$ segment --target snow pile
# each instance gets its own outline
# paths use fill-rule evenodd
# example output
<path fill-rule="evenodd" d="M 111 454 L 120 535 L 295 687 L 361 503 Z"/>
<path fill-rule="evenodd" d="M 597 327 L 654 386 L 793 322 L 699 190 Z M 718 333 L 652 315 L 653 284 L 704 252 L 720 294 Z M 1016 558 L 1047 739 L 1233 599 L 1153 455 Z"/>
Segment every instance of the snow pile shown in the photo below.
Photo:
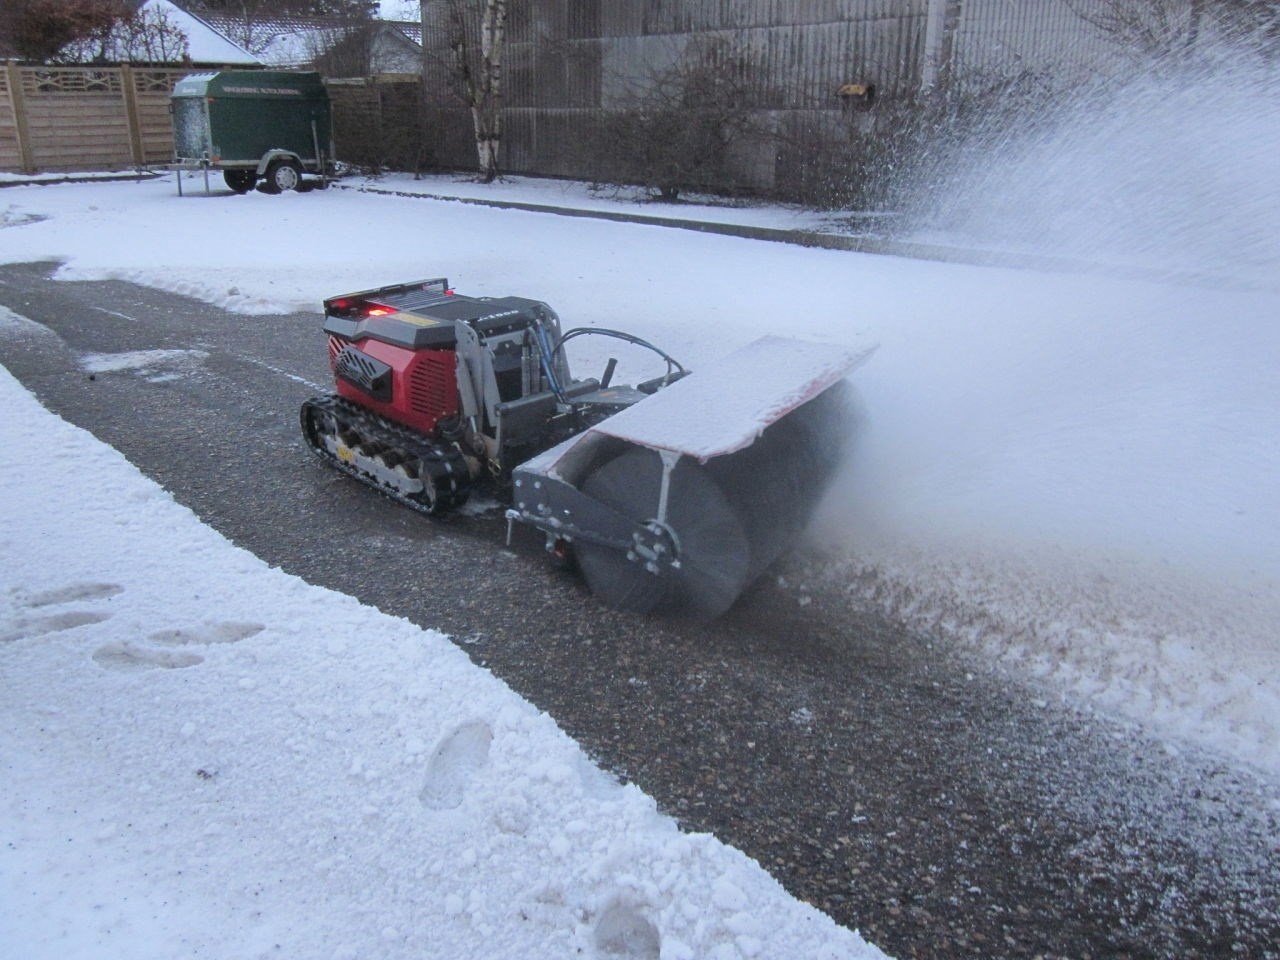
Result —
<path fill-rule="evenodd" d="M 831 576 L 847 579 L 850 597 L 925 630 L 954 637 L 1002 664 L 1044 679 L 1076 701 L 1119 710 L 1171 736 L 1187 737 L 1280 772 L 1280 671 L 1275 624 L 1280 621 L 1280 488 L 1271 478 L 1280 475 L 1280 369 L 1269 358 L 1280 355 L 1280 332 L 1265 318 L 1278 307 L 1276 295 L 986 271 L 990 289 L 962 294 L 944 315 L 922 317 L 909 308 L 879 328 L 883 347 L 856 378 L 866 408 L 856 455 L 816 524 L 821 544 L 843 561 Z"/>
<path fill-rule="evenodd" d="M 1165 750 L 1175 754 L 1178 740 L 1207 744 L 1275 772 L 1280 766 L 1280 679 L 1274 654 L 1280 606 L 1274 582 L 1244 576 L 1239 579 L 1175 569 L 1140 558 L 1014 541 L 974 531 L 961 535 L 946 529 L 911 536 L 863 527 L 857 549 L 850 551 L 851 531 L 841 517 L 825 514 L 813 537 L 835 554 L 819 578 L 841 583 L 855 604 L 874 608 L 921 631 L 961 641 L 984 655 L 993 665 L 1042 682 L 1048 692 L 1080 705 L 1127 714 L 1167 740 Z"/>
<path fill-rule="evenodd" d="M 435 956 L 558 958 L 575 955 L 644 958 L 874 958 L 883 954 L 788 895 L 752 861 L 709 836 L 682 834 L 638 789 L 609 780 L 548 717 L 521 700 L 443 637 L 272 569 L 214 533 L 111 450 L 40 408 L 7 373 L 0 372 L 3 508 L 0 547 L 9 559 L 0 573 L 0 823 L 0 943 L 25 960 L 154 956 L 387 958 Z"/>

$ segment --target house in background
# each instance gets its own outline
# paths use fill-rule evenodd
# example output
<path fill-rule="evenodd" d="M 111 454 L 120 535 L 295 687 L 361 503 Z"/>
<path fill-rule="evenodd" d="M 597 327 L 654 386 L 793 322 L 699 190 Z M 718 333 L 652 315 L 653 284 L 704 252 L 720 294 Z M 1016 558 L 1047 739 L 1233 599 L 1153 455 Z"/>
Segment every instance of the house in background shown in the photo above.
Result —
<path fill-rule="evenodd" d="M 187 47 L 186 62 L 193 66 L 204 67 L 260 67 L 264 64 L 252 53 L 232 40 L 225 34 L 198 16 L 183 9 L 168 0 L 147 0 L 138 8 L 141 15 L 161 16 L 186 37 Z"/>
<path fill-rule="evenodd" d="M 183 9 L 169 0 L 141 0 L 130 19 L 120 22 L 106 37 L 77 41 L 63 48 L 58 59 L 65 64 L 130 64 L 157 67 L 174 65 L 213 68 L 227 67 L 250 68 L 264 65 L 256 56 L 200 17 Z"/>
<path fill-rule="evenodd" d="M 419 75 L 422 69 L 421 25 L 417 22 L 292 16 L 282 17 L 249 17 L 205 10 L 187 0 L 143 0 L 138 9 L 139 23 L 163 24 L 163 29 L 122 31 L 112 49 L 99 50 L 85 60 L 160 64 L 187 63 L 199 67 L 263 67 L 320 71 L 326 77 L 357 77 Z M 186 38 L 185 60 L 180 45 L 172 39 L 177 32 Z"/>
<path fill-rule="evenodd" d="M 272 68 L 317 70 L 325 76 L 335 78 L 420 74 L 423 67 L 420 23 L 296 16 L 252 19 L 209 13 L 203 15 L 210 24 L 248 50 L 264 64 Z"/>

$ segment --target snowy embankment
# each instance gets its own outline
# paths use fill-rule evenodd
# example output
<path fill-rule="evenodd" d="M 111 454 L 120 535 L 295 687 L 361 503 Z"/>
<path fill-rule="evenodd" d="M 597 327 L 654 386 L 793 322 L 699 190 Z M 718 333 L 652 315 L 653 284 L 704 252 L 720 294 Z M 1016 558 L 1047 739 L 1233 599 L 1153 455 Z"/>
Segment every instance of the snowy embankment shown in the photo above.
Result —
<path fill-rule="evenodd" d="M 215 533 L 112 450 L 41 408 L 6 372 L 0 371 L 3 512 L 0 585 L 0 824 L 0 953 L 28 960 L 115 957 L 568 957 L 881 957 L 855 935 L 791 898 L 755 863 L 707 835 L 685 835 L 636 788 L 621 786 L 599 771 L 554 723 L 467 659 L 447 638 L 272 569 Z M 0 336 L 30 330 L 29 322 L 3 310 Z"/>
<path fill-rule="evenodd" d="M 545 298 L 570 325 L 603 324 L 644 334 L 693 367 L 764 334 L 779 333 L 880 349 L 854 377 L 865 409 L 855 461 L 826 508 L 820 542 L 837 558 L 829 573 L 857 604 L 871 604 L 1049 682 L 1047 691 L 1128 714 L 1173 737 L 1189 739 L 1274 771 L 1280 770 L 1280 667 L 1274 623 L 1280 622 L 1280 380 L 1276 290 L 1148 283 L 1115 278 L 969 267 L 790 247 L 683 231 L 343 191 L 280 196 L 176 195 L 172 182 L 9 188 L 1 198 L 0 260 L 58 259 L 64 280 L 118 277 L 190 295 L 243 313 L 315 308 L 325 295 L 444 273 L 465 293 Z M 549 188 L 519 183 L 488 188 L 494 196 L 545 197 Z M 385 184 L 392 189 L 447 189 L 405 177 Z M 574 355 L 588 371 L 600 368 L 604 355 Z"/>

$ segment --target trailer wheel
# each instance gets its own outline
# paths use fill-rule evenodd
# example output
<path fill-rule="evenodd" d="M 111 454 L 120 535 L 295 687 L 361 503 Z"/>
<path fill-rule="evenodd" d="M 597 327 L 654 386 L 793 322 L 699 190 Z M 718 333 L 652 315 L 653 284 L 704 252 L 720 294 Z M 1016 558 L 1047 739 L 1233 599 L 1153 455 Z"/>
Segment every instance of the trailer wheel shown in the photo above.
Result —
<path fill-rule="evenodd" d="M 298 189 L 302 180 L 302 171 L 300 165 L 294 160 L 290 158 L 278 158 L 270 163 L 266 171 L 264 181 L 264 191 L 271 194 L 277 194 L 285 191 Z"/>
<path fill-rule="evenodd" d="M 257 179 L 256 172 L 251 170 L 224 170 L 223 175 L 226 185 L 237 194 L 244 194 L 253 189 Z"/>

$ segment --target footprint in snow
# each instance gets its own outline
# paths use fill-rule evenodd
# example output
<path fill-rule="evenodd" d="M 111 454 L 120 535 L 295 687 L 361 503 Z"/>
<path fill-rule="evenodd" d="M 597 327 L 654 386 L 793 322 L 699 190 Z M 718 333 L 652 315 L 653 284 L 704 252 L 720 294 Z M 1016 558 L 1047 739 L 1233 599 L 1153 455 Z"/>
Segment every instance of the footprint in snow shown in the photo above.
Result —
<path fill-rule="evenodd" d="M 189 667 L 202 663 L 204 658 L 197 654 L 185 651 L 162 650 L 126 642 L 113 642 L 100 647 L 93 655 L 93 660 L 106 669 L 122 671 L 135 671 L 162 668 L 168 669 Z"/>
<path fill-rule="evenodd" d="M 10 642 L 64 631 L 107 620 L 112 614 L 90 610 L 69 610 L 64 612 L 29 616 L 19 616 L 8 624 L 0 625 L 0 642 Z M 63 587 L 28 595 L 21 595 L 17 605 L 21 610 L 36 610 L 88 600 L 103 599 L 122 592 L 123 588 L 116 584 L 100 583 L 73 583 Z"/>
<path fill-rule="evenodd" d="M 260 623 L 227 621 L 191 628 L 179 628 L 156 631 L 147 637 L 151 641 L 169 646 L 210 645 L 233 643 L 246 639 L 259 633 L 266 628 Z"/>
<path fill-rule="evenodd" d="M 471 781 L 487 762 L 490 746 L 493 738 L 491 728 L 485 722 L 477 721 L 462 724 L 444 737 L 435 748 L 427 769 L 425 781 L 419 795 L 422 803 L 431 810 L 454 809 L 461 805 Z"/>
<path fill-rule="evenodd" d="M 69 611 L 64 613 L 37 617 L 20 617 L 6 626 L 0 629 L 0 642 L 8 642 L 41 636 L 104 621 L 112 614 L 89 611 Z"/>
<path fill-rule="evenodd" d="M 626 958 L 630 960 L 658 960 L 661 953 L 661 938 L 655 926 L 636 908 L 624 902 L 617 902 L 608 907 L 599 917 L 594 930 L 594 941 L 596 953 L 600 958 Z"/>
<path fill-rule="evenodd" d="M 174 628 L 149 633 L 147 640 L 159 646 L 128 642 L 115 642 L 104 645 L 93 654 L 93 659 L 104 668 L 122 671 L 134 671 L 158 668 L 172 669 L 194 666 L 204 661 L 203 655 L 184 648 L 192 646 L 208 646 L 238 642 L 261 632 L 265 627 L 259 623 L 226 621 L 189 628 Z"/>
<path fill-rule="evenodd" d="M 90 600 L 104 599 L 122 593 L 124 588 L 118 584 L 90 582 L 72 584 L 28 596 L 24 605 L 29 608 L 36 608 Z"/>

